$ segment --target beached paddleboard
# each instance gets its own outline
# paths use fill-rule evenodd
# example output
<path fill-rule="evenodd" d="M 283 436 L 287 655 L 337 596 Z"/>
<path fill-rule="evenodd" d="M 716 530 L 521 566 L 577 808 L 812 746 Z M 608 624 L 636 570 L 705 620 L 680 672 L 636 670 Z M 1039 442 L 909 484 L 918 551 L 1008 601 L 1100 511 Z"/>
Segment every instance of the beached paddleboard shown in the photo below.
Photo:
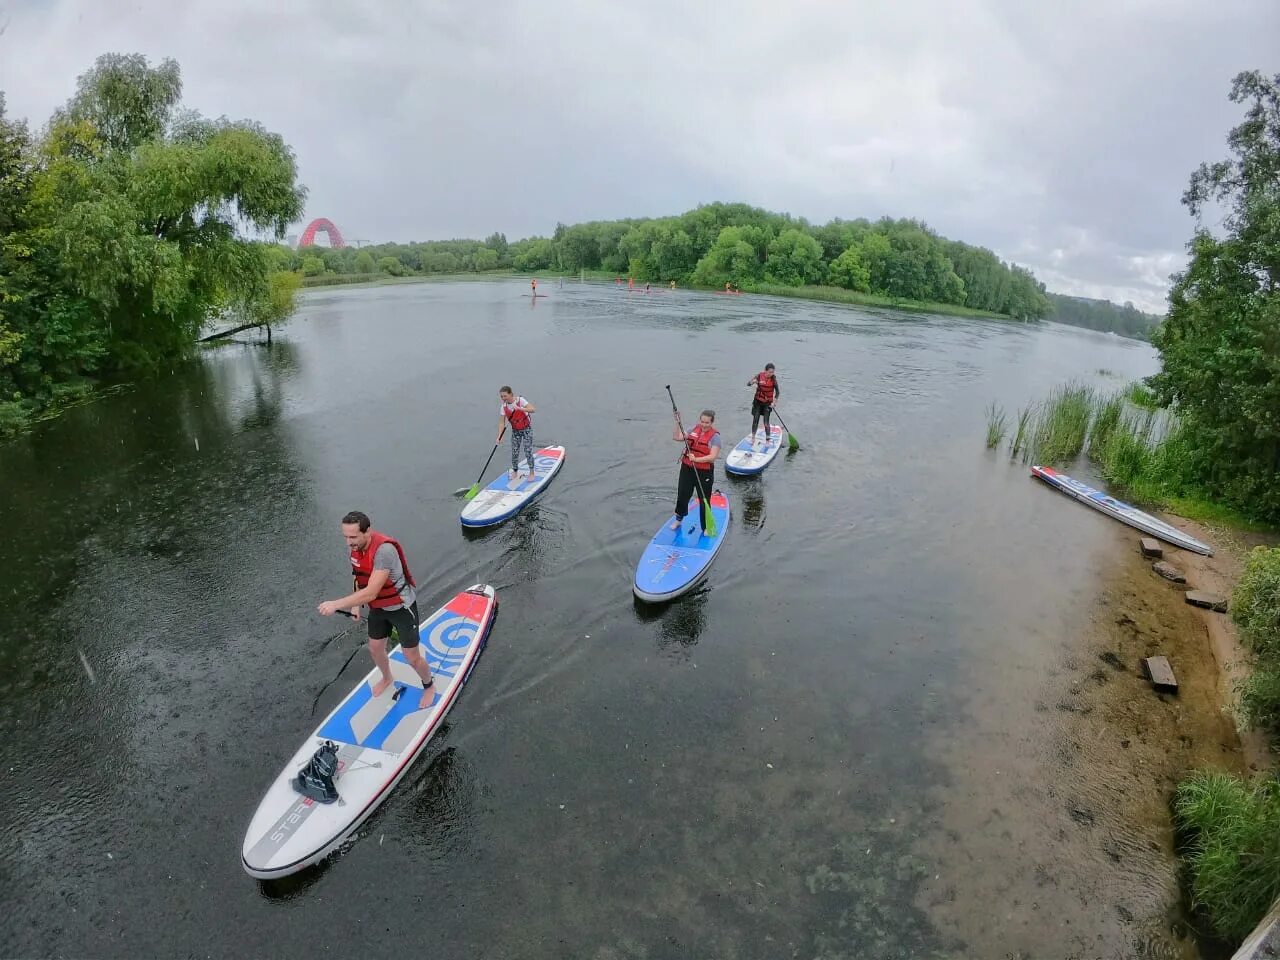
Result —
<path fill-rule="evenodd" d="M 241 861 L 248 874 L 262 879 L 286 876 L 319 862 L 354 832 L 394 788 L 440 726 L 466 682 L 486 642 L 498 606 L 493 586 L 478 584 L 457 595 L 420 624 L 421 646 L 435 678 L 426 704 L 419 677 L 404 658 L 400 644 L 390 653 L 394 685 L 375 700 L 371 685 L 381 677 L 376 666 L 303 743 L 266 792 L 245 834 Z M 326 740 L 337 747 L 337 771 L 332 781 L 339 799 L 329 804 L 300 794 L 292 782 Z"/>
<path fill-rule="evenodd" d="M 769 440 L 765 443 L 765 432 L 763 427 L 757 430 L 754 436 L 747 436 L 736 445 L 728 454 L 725 461 L 725 468 L 728 473 L 739 475 L 753 475 L 761 473 L 776 457 L 782 446 L 782 428 L 774 423 L 771 427 Z"/>
<path fill-rule="evenodd" d="M 1165 522 L 1047 466 L 1031 466 L 1031 473 L 1065 494 L 1111 517 L 1181 548 L 1197 553 L 1210 556 L 1214 553 L 1209 546 Z"/>
<path fill-rule="evenodd" d="M 715 537 L 702 535 L 698 513 L 701 508 L 696 496 L 690 499 L 689 512 L 680 528 L 674 531 L 669 528 L 675 514 L 669 517 L 651 540 L 639 560 L 633 586 L 634 595 L 645 601 L 661 602 L 673 599 L 690 590 L 705 578 L 711 564 L 724 541 L 730 524 L 730 505 L 726 496 L 718 489 L 711 494 L 710 502 L 717 529 Z"/>
<path fill-rule="evenodd" d="M 463 526 L 484 527 L 498 524 L 510 518 L 527 506 L 544 491 L 564 463 L 566 452 L 565 447 L 557 445 L 536 450 L 534 455 L 535 480 L 527 481 L 527 462 L 522 461 L 521 470 L 515 479 L 510 479 L 509 472 L 504 471 L 462 507 L 460 518 Z"/>

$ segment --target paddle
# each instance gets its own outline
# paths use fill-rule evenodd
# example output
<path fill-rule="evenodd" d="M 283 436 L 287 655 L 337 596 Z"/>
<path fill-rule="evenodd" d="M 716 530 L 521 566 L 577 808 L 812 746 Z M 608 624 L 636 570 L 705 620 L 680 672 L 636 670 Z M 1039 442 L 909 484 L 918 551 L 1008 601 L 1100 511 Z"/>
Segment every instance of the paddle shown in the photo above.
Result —
<path fill-rule="evenodd" d="M 771 410 L 778 418 L 779 423 L 787 434 L 789 450 L 794 452 L 799 449 L 799 443 L 796 437 L 789 431 L 777 410 L 775 405 L 771 405 Z"/>
<path fill-rule="evenodd" d="M 714 537 L 718 534 L 714 516 L 710 506 L 709 497 L 703 485 L 700 471 L 694 468 L 695 483 L 697 484 L 704 523 L 704 532 L 709 536 Z M 682 434 L 685 433 L 670 386 L 666 385 L 666 389 L 669 395 L 679 428 Z M 688 452 L 688 443 L 686 434 L 685 447 Z"/>
<path fill-rule="evenodd" d="M 334 678 L 325 684 L 316 695 L 310 713 L 314 715 L 318 701 L 323 692 L 337 680 L 345 671 L 358 652 L 363 648 L 363 644 L 356 647 Z M 346 629 L 333 635 L 321 645 L 321 650 L 336 638 L 346 635 L 350 630 L 350 626 Z M 347 610 L 339 609 L 334 612 L 354 620 L 355 616 Z"/>
<path fill-rule="evenodd" d="M 506 424 L 503 424 L 499 437 L 492 450 L 476 482 L 469 488 L 460 488 L 454 492 L 455 496 L 461 495 L 465 493 L 464 499 L 470 500 L 477 496 L 480 488 L 480 483 L 505 433 Z"/>

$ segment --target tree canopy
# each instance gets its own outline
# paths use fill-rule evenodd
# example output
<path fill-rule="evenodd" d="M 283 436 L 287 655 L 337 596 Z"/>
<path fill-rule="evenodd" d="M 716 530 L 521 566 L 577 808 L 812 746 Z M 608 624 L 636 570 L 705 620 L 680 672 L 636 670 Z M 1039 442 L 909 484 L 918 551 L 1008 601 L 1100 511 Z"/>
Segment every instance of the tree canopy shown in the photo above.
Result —
<path fill-rule="evenodd" d="M 1231 102 L 1247 105 L 1245 119 L 1227 137 L 1231 158 L 1197 168 L 1182 201 L 1197 219 L 1209 205 L 1225 210 L 1222 237 L 1199 225 L 1188 245 L 1190 264 L 1174 278 L 1168 317 L 1152 336 L 1162 358 L 1162 371 L 1151 381 L 1163 400 L 1176 406 L 1196 457 L 1186 467 L 1210 492 L 1254 514 L 1280 521 L 1280 290 L 1276 289 L 1280 270 L 1280 74 L 1269 77 L 1255 70 L 1235 76 L 1230 93 Z"/>
<path fill-rule="evenodd" d="M 32 137 L 25 124 L 8 120 L 0 103 L 0 423 L 18 422 L 34 409 L 81 389 L 93 379 L 126 373 L 187 355 L 204 324 L 226 313 L 279 318 L 291 307 L 291 285 L 269 280 L 272 264 L 281 265 L 271 246 L 242 238 L 250 230 L 279 237 L 301 214 L 305 192 L 298 184 L 294 155 L 281 138 L 251 121 L 210 120 L 180 108 L 181 80 L 177 63 L 168 59 L 153 68 L 141 55 L 106 54 L 78 79 L 75 96 L 52 116 L 41 136 Z"/>

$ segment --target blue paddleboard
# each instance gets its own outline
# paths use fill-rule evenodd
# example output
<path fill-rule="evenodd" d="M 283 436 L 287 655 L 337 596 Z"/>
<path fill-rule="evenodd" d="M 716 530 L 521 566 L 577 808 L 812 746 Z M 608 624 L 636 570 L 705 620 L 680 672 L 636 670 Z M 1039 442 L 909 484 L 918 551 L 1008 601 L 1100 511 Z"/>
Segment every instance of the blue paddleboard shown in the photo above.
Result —
<path fill-rule="evenodd" d="M 696 496 L 691 498 L 688 514 L 678 530 L 670 530 L 674 515 L 666 520 L 647 546 L 638 563 L 633 586 L 634 595 L 647 602 L 661 602 L 673 599 L 692 589 L 705 577 L 727 534 L 731 513 L 728 498 L 717 489 L 711 495 L 710 503 L 717 530 L 715 537 L 702 535 L 699 514 L 700 506 Z"/>

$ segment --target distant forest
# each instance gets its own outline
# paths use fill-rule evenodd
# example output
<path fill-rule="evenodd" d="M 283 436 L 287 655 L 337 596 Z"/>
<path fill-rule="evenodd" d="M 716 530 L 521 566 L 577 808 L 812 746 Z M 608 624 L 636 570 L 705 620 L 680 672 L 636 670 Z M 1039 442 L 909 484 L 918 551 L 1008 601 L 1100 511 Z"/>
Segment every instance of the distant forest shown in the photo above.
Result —
<path fill-rule="evenodd" d="M 1052 309 L 1046 319 L 1062 323 L 1149 341 L 1153 330 L 1162 322 L 1164 317 L 1139 311 L 1131 302 L 1126 302 L 1123 306 L 1104 300 L 1075 297 L 1052 293 L 1046 293 Z"/>
<path fill-rule="evenodd" d="M 911 220 L 832 220 L 824 225 L 742 204 L 710 203 L 676 216 L 558 225 L 551 237 L 532 237 L 510 242 L 499 232 L 484 239 L 377 245 L 356 250 L 315 247 L 274 250 L 275 269 L 299 272 L 304 279 L 383 273 L 394 276 L 511 270 L 530 273 L 594 271 L 646 281 L 714 288 L 729 283 L 745 291 L 820 286 L 922 304 L 942 304 L 1029 320 L 1045 317 L 1051 309 L 1042 284 L 1024 267 L 1003 261 L 990 250 L 942 237 L 922 222 Z"/>

